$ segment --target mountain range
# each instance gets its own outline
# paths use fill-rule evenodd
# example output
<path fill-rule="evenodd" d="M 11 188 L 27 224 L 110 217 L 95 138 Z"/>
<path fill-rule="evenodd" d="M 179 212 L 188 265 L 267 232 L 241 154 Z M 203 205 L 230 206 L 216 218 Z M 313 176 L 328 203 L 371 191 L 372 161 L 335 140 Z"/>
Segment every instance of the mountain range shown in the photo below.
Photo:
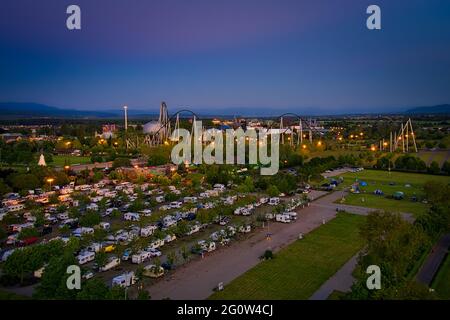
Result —
<path fill-rule="evenodd" d="M 13 119 L 36 118 L 117 118 L 122 117 L 123 113 L 121 108 L 117 110 L 93 111 L 61 108 L 35 103 L 27 103 L 5 102 L 0 104 L 0 119 Z M 389 113 L 402 114 L 450 114 L 450 104 L 443 104 L 440 105 L 424 107 L 402 108 L 406 111 L 391 112 Z M 241 108 L 236 111 L 235 115 L 258 116 L 265 116 L 276 115 L 285 112 L 278 109 L 269 110 L 265 110 L 250 108 Z M 129 116 L 134 118 L 143 117 L 153 117 L 157 116 L 157 112 L 147 112 L 137 109 L 128 109 Z M 199 111 L 198 113 L 202 115 L 233 115 L 234 109 L 229 108 L 227 113 L 223 110 L 215 110 L 216 114 L 212 114 L 210 110 L 206 112 Z M 401 111 L 401 108 L 396 109 Z"/>

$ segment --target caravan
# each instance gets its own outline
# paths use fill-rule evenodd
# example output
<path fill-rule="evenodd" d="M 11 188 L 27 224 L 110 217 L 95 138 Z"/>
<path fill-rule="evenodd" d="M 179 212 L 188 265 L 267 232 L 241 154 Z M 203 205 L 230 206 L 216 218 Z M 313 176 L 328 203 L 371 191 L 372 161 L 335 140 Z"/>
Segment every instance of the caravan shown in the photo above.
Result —
<path fill-rule="evenodd" d="M 90 251 L 85 251 L 87 252 L 82 252 L 77 256 L 78 264 L 81 265 L 82 265 L 89 262 L 94 260 L 95 256 L 95 253 Z"/>
<path fill-rule="evenodd" d="M 151 258 L 151 256 L 149 252 L 143 251 L 141 251 L 136 254 L 133 254 L 132 257 L 132 263 L 139 264 L 140 264 L 147 260 Z"/>
<path fill-rule="evenodd" d="M 110 257 L 105 265 L 99 268 L 99 271 L 102 272 L 110 270 L 120 265 L 121 259 L 117 257 Z"/>
<path fill-rule="evenodd" d="M 128 287 L 136 283 L 136 277 L 133 271 L 131 271 L 118 276 L 117 276 L 112 279 L 112 286 Z"/>

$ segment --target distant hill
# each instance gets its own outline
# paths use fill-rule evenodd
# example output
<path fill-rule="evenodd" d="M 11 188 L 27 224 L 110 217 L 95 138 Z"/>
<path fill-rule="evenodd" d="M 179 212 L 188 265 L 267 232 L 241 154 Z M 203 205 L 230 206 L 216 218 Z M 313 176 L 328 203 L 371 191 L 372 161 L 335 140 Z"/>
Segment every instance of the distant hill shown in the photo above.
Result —
<path fill-rule="evenodd" d="M 34 103 L 24 103 L 7 102 L 3 103 L 0 103 L 0 119 L 25 118 L 34 118 L 47 117 L 54 118 L 67 117 L 84 118 L 82 117 L 96 118 L 117 117 L 117 114 L 109 112 L 85 111 L 81 110 L 69 109 L 63 109 L 46 105 Z"/>
<path fill-rule="evenodd" d="M 407 110 L 406 113 L 415 114 L 450 114 L 450 104 L 444 104 L 442 105 L 433 106 L 425 107 L 418 107 Z"/>

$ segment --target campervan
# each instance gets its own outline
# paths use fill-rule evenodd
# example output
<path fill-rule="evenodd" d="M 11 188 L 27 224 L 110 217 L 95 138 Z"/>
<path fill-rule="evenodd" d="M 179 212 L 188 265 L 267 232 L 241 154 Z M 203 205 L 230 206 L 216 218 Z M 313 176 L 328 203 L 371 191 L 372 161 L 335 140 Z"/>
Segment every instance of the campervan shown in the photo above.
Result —
<path fill-rule="evenodd" d="M 68 213 L 59 213 L 58 215 L 57 213 L 57 218 L 60 220 L 65 220 L 69 219 L 69 217 Z"/>
<path fill-rule="evenodd" d="M 138 213 L 128 212 L 124 214 L 124 219 L 127 221 L 139 221 L 140 219 L 140 217 Z"/>
<path fill-rule="evenodd" d="M 275 216 L 277 222 L 288 223 L 292 222 L 291 221 L 291 219 L 290 215 L 286 214 L 277 214 L 276 217 Z"/>
<path fill-rule="evenodd" d="M 247 233 L 251 232 L 251 227 L 250 225 L 246 225 L 244 226 L 240 226 L 238 230 L 239 230 L 239 232 L 243 233 Z"/>
<path fill-rule="evenodd" d="M 150 226 L 146 226 L 140 229 L 140 236 L 143 237 L 147 237 L 153 234 L 157 229 L 157 227 L 153 225 L 148 225 Z"/>
<path fill-rule="evenodd" d="M 199 243 L 198 244 L 203 251 L 210 252 L 216 250 L 216 243 L 212 241 L 209 241 L 201 240 L 197 242 Z"/>
<path fill-rule="evenodd" d="M 171 242 L 175 240 L 176 240 L 176 235 L 174 234 L 169 234 L 164 238 L 164 242 L 167 243 Z"/>
<path fill-rule="evenodd" d="M 150 209 L 145 209 L 139 212 L 141 213 L 146 217 L 151 216 L 152 212 L 152 210 Z"/>
<path fill-rule="evenodd" d="M 278 205 L 280 202 L 280 198 L 278 197 L 273 197 L 269 199 L 269 203 L 268 204 L 273 206 L 274 205 Z"/>
<path fill-rule="evenodd" d="M 181 208 L 182 204 L 183 203 L 178 201 L 174 201 L 170 203 L 170 207 L 173 208 Z"/>
<path fill-rule="evenodd" d="M 165 243 L 163 239 L 158 239 L 154 241 L 149 244 L 148 248 L 151 248 L 156 249 L 164 245 Z"/>
<path fill-rule="evenodd" d="M 184 197 L 183 201 L 186 203 L 196 203 L 197 201 L 197 197 Z"/>
<path fill-rule="evenodd" d="M 98 252 L 102 249 L 102 244 L 100 243 L 93 243 L 87 247 L 87 249 L 88 251 L 97 253 Z"/>
<path fill-rule="evenodd" d="M 296 220 L 297 218 L 297 213 L 295 212 L 286 212 L 285 214 L 289 215 L 291 220 Z"/>
<path fill-rule="evenodd" d="M 193 225 L 192 227 L 191 225 L 190 231 L 185 234 L 188 235 L 188 236 L 200 231 L 200 229 L 199 225 Z"/>

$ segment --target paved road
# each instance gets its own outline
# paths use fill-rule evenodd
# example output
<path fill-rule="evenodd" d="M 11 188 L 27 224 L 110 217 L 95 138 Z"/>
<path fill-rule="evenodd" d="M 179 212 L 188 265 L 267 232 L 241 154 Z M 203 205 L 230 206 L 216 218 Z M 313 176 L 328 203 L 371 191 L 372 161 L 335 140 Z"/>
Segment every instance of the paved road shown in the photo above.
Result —
<path fill-rule="evenodd" d="M 351 258 L 339 271 L 323 284 L 309 299 L 312 300 L 326 300 L 333 291 L 337 290 L 342 292 L 346 292 L 350 291 L 351 287 L 356 280 L 352 275 L 352 273 L 356 266 L 357 265 L 359 252 Z"/>
<path fill-rule="evenodd" d="M 450 234 L 443 235 L 434 247 L 419 271 L 416 277 L 416 280 L 421 283 L 425 284 L 429 286 L 434 278 L 435 275 L 449 250 L 450 246 Z"/>
<path fill-rule="evenodd" d="M 251 238 L 221 249 L 200 260 L 194 261 L 182 267 L 170 276 L 164 278 L 148 289 L 153 300 L 166 298 L 175 299 L 205 299 L 209 297 L 219 282 L 223 282 L 225 286 L 230 282 L 256 265 L 260 262 L 259 258 L 266 249 L 270 248 L 275 251 L 295 241 L 300 233 L 305 234 L 313 230 L 336 216 L 336 206 L 332 203 L 342 197 L 343 192 L 337 191 L 317 199 L 322 194 L 317 192 L 311 195 L 316 199 L 309 207 L 298 210 L 299 216 L 297 222 L 289 224 L 270 223 L 269 231 L 272 235 L 270 240 L 266 240 L 267 228 L 258 230 Z M 358 210 L 357 214 L 369 214 L 369 210 Z"/>

